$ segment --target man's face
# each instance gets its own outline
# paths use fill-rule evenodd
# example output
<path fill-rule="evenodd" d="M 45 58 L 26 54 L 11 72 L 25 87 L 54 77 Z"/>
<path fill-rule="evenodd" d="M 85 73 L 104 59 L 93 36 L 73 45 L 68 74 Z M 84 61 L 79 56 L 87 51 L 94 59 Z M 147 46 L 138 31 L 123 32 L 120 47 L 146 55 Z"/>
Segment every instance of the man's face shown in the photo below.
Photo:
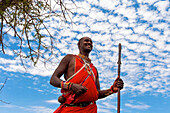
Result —
<path fill-rule="evenodd" d="M 91 51 L 93 48 L 93 44 L 92 40 L 88 37 L 83 37 L 81 41 L 80 42 L 79 46 L 80 50 L 82 50 L 86 52 L 91 52 Z"/>

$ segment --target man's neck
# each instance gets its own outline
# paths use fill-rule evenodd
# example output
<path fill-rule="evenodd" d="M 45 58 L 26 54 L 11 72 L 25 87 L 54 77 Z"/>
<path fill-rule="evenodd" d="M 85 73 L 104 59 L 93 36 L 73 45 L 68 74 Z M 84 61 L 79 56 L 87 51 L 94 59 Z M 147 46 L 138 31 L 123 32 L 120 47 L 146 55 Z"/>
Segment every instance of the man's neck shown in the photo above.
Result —
<path fill-rule="evenodd" d="M 85 56 L 84 54 L 79 53 L 78 56 L 81 57 L 81 58 L 86 60 L 87 62 L 91 63 L 91 59 L 89 58 L 88 57 L 89 54 Z"/>
<path fill-rule="evenodd" d="M 83 55 L 87 58 L 89 58 L 89 53 L 80 52 L 79 54 Z"/>

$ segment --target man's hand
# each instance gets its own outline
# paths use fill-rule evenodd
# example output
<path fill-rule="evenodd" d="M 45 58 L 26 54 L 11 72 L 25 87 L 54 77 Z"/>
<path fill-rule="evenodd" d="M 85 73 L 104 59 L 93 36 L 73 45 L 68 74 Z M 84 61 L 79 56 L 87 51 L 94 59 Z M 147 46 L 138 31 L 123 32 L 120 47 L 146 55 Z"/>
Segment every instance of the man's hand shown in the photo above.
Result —
<path fill-rule="evenodd" d="M 71 89 L 76 95 L 80 95 L 85 93 L 87 90 L 87 88 L 85 86 L 78 84 L 73 83 Z"/>
<path fill-rule="evenodd" d="M 114 82 L 111 88 L 113 88 L 111 90 L 116 93 L 117 91 L 118 93 L 118 88 L 120 88 L 120 90 L 123 89 L 124 85 L 124 83 L 122 79 L 118 77 L 117 78 Z"/>

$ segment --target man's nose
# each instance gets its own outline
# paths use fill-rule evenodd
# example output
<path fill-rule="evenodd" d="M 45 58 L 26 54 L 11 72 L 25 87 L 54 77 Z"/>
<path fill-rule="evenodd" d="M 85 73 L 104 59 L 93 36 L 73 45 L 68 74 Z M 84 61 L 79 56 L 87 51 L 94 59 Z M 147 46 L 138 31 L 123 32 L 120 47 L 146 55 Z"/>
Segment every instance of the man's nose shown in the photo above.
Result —
<path fill-rule="evenodd" d="M 89 41 L 86 43 L 92 44 L 91 41 Z"/>

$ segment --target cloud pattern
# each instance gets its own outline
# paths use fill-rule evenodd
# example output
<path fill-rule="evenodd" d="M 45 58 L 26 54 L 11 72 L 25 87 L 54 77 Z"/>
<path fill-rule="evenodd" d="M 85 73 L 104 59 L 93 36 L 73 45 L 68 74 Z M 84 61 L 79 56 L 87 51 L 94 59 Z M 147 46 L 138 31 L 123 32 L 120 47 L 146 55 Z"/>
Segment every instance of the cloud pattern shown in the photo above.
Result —
<path fill-rule="evenodd" d="M 60 60 L 67 54 L 78 54 L 77 44 L 78 40 L 83 36 L 88 36 L 92 39 L 94 44 L 94 48 L 90 55 L 94 65 L 96 66 L 99 72 L 100 76 L 101 89 L 109 88 L 113 82 L 117 75 L 118 44 L 121 43 L 122 45 L 122 56 L 121 75 L 125 83 L 125 88 L 122 92 L 124 93 L 122 94 L 131 93 L 134 95 L 141 94 L 148 92 L 154 95 L 161 94 L 169 96 L 170 78 L 170 18 L 170 9 L 168 0 L 107 0 L 77 0 L 76 4 L 79 8 L 75 9 L 76 13 L 72 17 L 74 24 L 65 24 L 61 22 L 58 18 L 52 18 L 45 23 L 51 33 L 57 40 L 56 44 L 55 53 L 57 59 L 53 57 L 51 59 L 54 64 L 48 64 L 48 69 L 44 69 L 44 67 L 40 61 L 37 67 L 33 67 L 29 61 L 24 61 L 28 63 L 28 68 L 27 72 L 33 75 L 46 76 L 51 76 L 51 75 L 57 66 Z M 13 54 L 9 49 L 7 53 L 9 58 L 0 57 L 0 69 L 6 71 L 18 72 L 23 73 L 24 69 L 20 68 L 23 66 L 20 63 L 19 59 L 15 60 L 11 58 Z M 102 108 L 98 111 L 103 112 L 110 112 L 109 109 L 106 109 L 108 105 L 105 105 L 105 99 L 99 101 L 106 107 Z M 147 109 L 151 106 L 142 104 L 134 106 L 137 110 L 141 105 Z M 17 42 L 10 38 L 9 43 L 11 44 Z M 127 103 L 125 106 L 132 107 L 132 103 Z M 115 98 L 115 95 L 107 98 Z M 47 34 L 45 30 L 44 30 L 43 34 Z M 44 42 L 48 43 L 48 40 L 44 40 Z"/>

